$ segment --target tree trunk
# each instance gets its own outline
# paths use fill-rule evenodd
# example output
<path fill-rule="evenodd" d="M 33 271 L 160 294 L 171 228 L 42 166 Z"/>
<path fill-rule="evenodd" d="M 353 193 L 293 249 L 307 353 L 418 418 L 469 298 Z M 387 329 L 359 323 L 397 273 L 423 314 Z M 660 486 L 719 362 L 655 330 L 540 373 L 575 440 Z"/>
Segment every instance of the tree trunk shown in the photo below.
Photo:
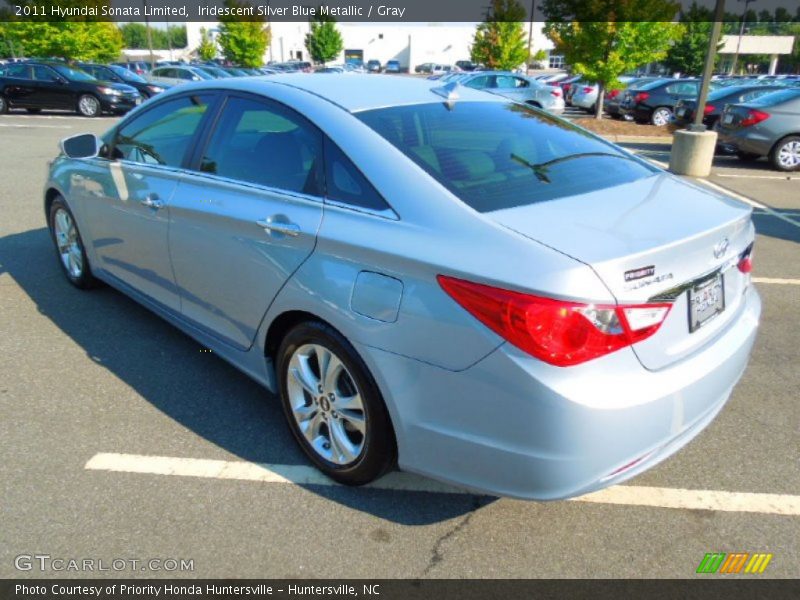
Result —
<path fill-rule="evenodd" d="M 599 120 L 602 119 L 603 109 L 603 103 L 604 99 L 605 87 L 603 83 L 598 83 L 598 96 L 595 105 L 596 110 L 595 115 L 595 119 Z"/>

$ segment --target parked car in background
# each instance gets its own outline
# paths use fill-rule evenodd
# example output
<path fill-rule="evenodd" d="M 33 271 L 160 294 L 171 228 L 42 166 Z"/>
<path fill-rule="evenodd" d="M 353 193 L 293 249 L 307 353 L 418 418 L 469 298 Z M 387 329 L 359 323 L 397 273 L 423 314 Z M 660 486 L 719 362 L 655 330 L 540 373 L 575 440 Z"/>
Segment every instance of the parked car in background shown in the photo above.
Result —
<path fill-rule="evenodd" d="M 111 64 L 123 67 L 141 76 L 145 75 L 151 70 L 151 66 L 148 62 L 140 61 L 131 61 L 127 62 L 115 62 Z"/>
<path fill-rule="evenodd" d="M 708 128 L 713 128 L 721 116 L 726 104 L 734 104 L 745 103 L 775 91 L 784 90 L 785 86 L 774 85 L 750 85 L 722 87 L 709 93 L 704 111 L 703 122 Z M 687 125 L 694 122 L 697 104 L 697 99 L 682 99 L 677 102 L 675 109 L 675 122 L 680 125 Z"/>
<path fill-rule="evenodd" d="M 469 72 L 476 70 L 480 66 L 477 64 L 470 60 L 460 60 L 456 61 L 455 65 L 459 70 Z"/>
<path fill-rule="evenodd" d="M 508 72 L 492 72 L 474 71 L 470 73 L 462 73 L 452 79 L 465 86 L 490 92 L 557 114 L 562 113 L 564 109 L 564 101 L 559 87 L 549 86 L 526 76 Z"/>
<path fill-rule="evenodd" d="M 142 102 L 142 97 L 135 87 L 122 83 L 98 81 L 90 74 L 61 62 L 28 61 L 28 62 L 11 64 L 0 78 L 0 113 L 5 113 L 11 108 L 23 108 L 33 113 L 46 109 L 63 109 L 75 111 L 86 117 L 95 117 L 104 112 L 125 113 Z"/>
<path fill-rule="evenodd" d="M 100 140 L 91 134 L 66 139 L 49 169 L 41 203 L 59 267 L 72 286 L 85 290 L 100 280 L 137 300 L 266 387 L 280 401 L 289 431 L 308 460 L 333 480 L 350 485 L 365 484 L 398 467 L 481 492 L 544 500 L 571 497 L 623 482 L 668 458 L 702 432 L 724 407 L 746 367 L 757 332 L 762 303 L 750 276 L 754 232 L 751 207 L 672 175 L 629 152 L 553 116 L 498 96 L 463 88 L 455 100 L 440 85 L 415 78 L 290 76 L 265 80 L 217 80 L 173 88 L 115 126 Z M 169 364 L 147 376 L 168 378 Z M 95 332 L 113 344 L 117 332 Z"/>
<path fill-rule="evenodd" d="M 171 85 L 163 83 L 157 84 L 150 82 L 133 72 L 123 67 L 116 65 L 106 65 L 95 63 L 77 63 L 75 66 L 86 72 L 99 81 L 104 81 L 116 83 L 122 83 L 134 88 L 141 94 L 143 98 L 149 98 L 168 89 Z"/>
<path fill-rule="evenodd" d="M 396 60 L 389 60 L 386 64 L 384 70 L 385 73 L 389 73 L 398 74 L 402 72 L 402 68 L 400 62 Z"/>
<path fill-rule="evenodd" d="M 187 65 L 179 67 L 175 66 L 157 67 L 150 72 L 147 77 L 150 82 L 158 84 L 164 83 L 172 85 L 178 85 L 192 81 L 212 80 L 216 78 L 201 69 Z"/>
<path fill-rule="evenodd" d="M 636 77 L 626 82 L 623 88 L 609 90 L 605 96 L 603 104 L 603 109 L 605 113 L 616 119 L 620 119 L 624 118 L 632 120 L 632 116 L 624 114 L 621 108 L 621 101 L 625 94 L 625 90 L 664 78 L 654 77 L 646 76 L 648 77 Z"/>
<path fill-rule="evenodd" d="M 625 90 L 620 106 L 623 113 L 629 115 L 638 122 L 649 122 L 656 126 L 664 126 L 672 122 L 676 104 L 680 100 L 696 99 L 699 91 L 700 79 L 660 79 L 632 87 Z"/>
<path fill-rule="evenodd" d="M 374 73 L 380 73 L 382 70 L 382 63 L 378 60 L 373 59 L 366 62 L 366 68 L 367 72 Z"/>
<path fill-rule="evenodd" d="M 451 65 L 435 63 L 432 66 L 430 73 L 434 77 L 440 77 L 446 74 L 451 72 L 453 69 Z"/>
<path fill-rule="evenodd" d="M 235 76 L 222 68 L 215 66 L 204 64 L 192 64 L 188 65 L 198 70 L 202 71 L 206 73 L 215 79 L 229 78 Z"/>
<path fill-rule="evenodd" d="M 591 113 L 595 112 L 597 105 L 597 100 L 600 90 L 600 86 L 595 83 L 591 83 L 581 80 L 577 84 L 572 84 L 571 88 L 575 90 L 572 94 L 571 100 L 572 106 L 576 106 L 585 110 Z M 633 77 L 623 76 L 619 78 L 619 82 L 624 86 L 629 81 L 633 80 Z M 606 93 L 603 99 L 604 102 L 609 93 L 621 88 L 611 88 L 606 90 Z"/>
<path fill-rule="evenodd" d="M 420 74 L 430 74 L 432 71 L 434 63 L 429 62 L 423 63 L 415 67 L 414 72 Z"/>
<path fill-rule="evenodd" d="M 800 171 L 800 89 L 786 88 L 740 104 L 727 104 L 717 125 L 718 143 L 725 150 L 736 153 L 741 160 L 752 160 L 766 156 L 773 167 L 781 171 Z"/>

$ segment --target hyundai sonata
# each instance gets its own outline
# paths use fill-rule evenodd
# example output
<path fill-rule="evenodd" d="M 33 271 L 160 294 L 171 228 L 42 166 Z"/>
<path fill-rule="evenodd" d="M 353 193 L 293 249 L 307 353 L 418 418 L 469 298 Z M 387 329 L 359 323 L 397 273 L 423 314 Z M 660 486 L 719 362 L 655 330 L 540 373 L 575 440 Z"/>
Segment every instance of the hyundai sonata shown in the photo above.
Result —
<path fill-rule="evenodd" d="M 488 493 L 535 499 L 567 498 L 622 481 L 662 461 L 698 434 L 723 407 L 747 364 L 762 306 L 750 278 L 754 231 L 748 206 L 665 172 L 586 131 L 532 107 L 453 83 L 366 75 L 318 77 L 283 75 L 267 78 L 214 80 L 171 89 L 129 114 L 99 140 L 90 134 L 65 140 L 46 183 L 44 207 L 60 263 L 68 280 L 81 289 L 102 280 L 153 310 L 278 395 L 292 433 L 309 459 L 332 479 L 348 484 L 366 484 L 395 466 Z"/>

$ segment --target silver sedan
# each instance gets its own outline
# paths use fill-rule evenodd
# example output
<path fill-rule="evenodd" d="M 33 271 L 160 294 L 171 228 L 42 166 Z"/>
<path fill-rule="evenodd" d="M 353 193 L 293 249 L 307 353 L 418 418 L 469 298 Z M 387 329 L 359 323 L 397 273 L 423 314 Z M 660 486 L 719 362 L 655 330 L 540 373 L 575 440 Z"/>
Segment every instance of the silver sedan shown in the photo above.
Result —
<path fill-rule="evenodd" d="M 762 306 L 750 277 L 754 233 L 750 207 L 671 175 L 576 126 L 506 98 L 455 84 L 379 75 L 279 76 L 186 84 L 163 93 L 132 112 L 101 138 L 86 134 L 65 140 L 47 178 L 43 206 L 62 272 L 73 285 L 86 290 L 100 280 L 131 296 L 278 395 L 291 431 L 310 461 L 334 479 L 348 484 L 368 483 L 396 466 L 487 493 L 538 499 L 565 498 L 621 482 L 664 460 L 701 432 L 724 406 L 747 364 Z"/>

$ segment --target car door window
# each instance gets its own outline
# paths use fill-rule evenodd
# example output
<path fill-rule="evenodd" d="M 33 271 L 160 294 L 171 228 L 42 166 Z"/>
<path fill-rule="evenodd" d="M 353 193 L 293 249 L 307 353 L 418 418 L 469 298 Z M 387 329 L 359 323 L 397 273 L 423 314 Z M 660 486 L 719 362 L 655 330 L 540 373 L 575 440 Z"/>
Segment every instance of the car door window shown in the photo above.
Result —
<path fill-rule="evenodd" d="M 58 79 L 56 74 L 53 70 L 48 67 L 40 65 L 33 65 L 33 71 L 34 79 L 38 81 L 49 82 L 53 82 Z"/>
<path fill-rule="evenodd" d="M 30 79 L 30 70 L 28 65 L 18 64 L 20 65 L 13 65 L 8 68 L 6 72 L 6 76 L 11 78 L 24 79 Z"/>
<path fill-rule="evenodd" d="M 147 111 L 122 127 L 118 132 L 115 139 L 113 157 L 139 163 L 179 167 L 204 114 L 207 110 L 213 96 L 207 94 L 189 95 L 164 102 Z"/>
<path fill-rule="evenodd" d="M 361 172 L 335 143 L 326 137 L 325 144 L 325 160 L 326 170 L 325 183 L 326 187 L 325 198 L 356 207 L 379 211 L 388 210 L 389 206 Z"/>
<path fill-rule="evenodd" d="M 518 89 L 528 87 L 528 82 L 520 78 L 512 76 L 499 75 L 495 77 L 496 83 L 496 87 L 499 89 Z"/>
<path fill-rule="evenodd" d="M 683 83 L 672 84 L 667 87 L 667 91 L 669 94 L 682 95 L 695 95 L 698 91 L 696 82 L 681 82 Z"/>
<path fill-rule="evenodd" d="M 304 194 L 321 195 L 322 133 L 297 113 L 277 103 L 239 97 L 231 97 L 226 104 L 205 150 L 200 165 L 200 171 L 236 180 Z"/>
<path fill-rule="evenodd" d="M 465 85 L 468 87 L 476 89 L 485 89 L 490 87 L 490 76 L 480 76 L 469 80 Z"/>

